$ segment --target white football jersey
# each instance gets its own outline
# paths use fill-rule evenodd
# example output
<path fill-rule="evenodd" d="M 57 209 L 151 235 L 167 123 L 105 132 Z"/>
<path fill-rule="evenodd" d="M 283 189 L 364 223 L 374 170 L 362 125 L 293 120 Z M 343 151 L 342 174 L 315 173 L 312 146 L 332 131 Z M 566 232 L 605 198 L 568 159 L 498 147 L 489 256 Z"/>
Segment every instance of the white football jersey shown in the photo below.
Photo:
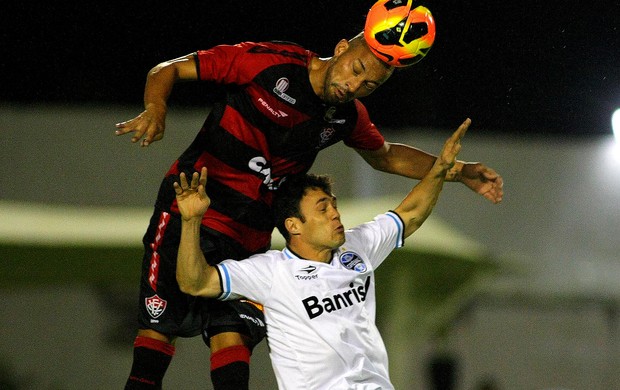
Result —
<path fill-rule="evenodd" d="M 358 226 L 345 232 L 346 242 L 334 252 L 330 264 L 300 258 L 287 248 L 281 251 L 269 251 L 242 261 L 227 260 L 218 264 L 223 290 L 220 299 L 234 299 L 242 296 L 263 304 L 267 328 L 271 360 L 280 389 L 343 389 L 394 389 L 389 379 L 387 354 L 383 341 L 375 324 L 376 309 L 374 271 L 394 249 L 403 245 L 403 222 L 395 212 L 389 212 L 378 216 L 372 221 Z"/>

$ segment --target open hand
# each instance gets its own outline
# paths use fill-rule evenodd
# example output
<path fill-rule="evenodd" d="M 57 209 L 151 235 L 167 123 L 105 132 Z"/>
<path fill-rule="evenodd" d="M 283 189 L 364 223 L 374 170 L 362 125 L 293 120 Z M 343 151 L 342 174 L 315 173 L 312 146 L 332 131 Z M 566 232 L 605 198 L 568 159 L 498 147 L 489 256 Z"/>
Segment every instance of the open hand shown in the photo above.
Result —
<path fill-rule="evenodd" d="M 201 218 L 207 210 L 210 205 L 210 199 L 206 193 L 205 189 L 207 178 L 207 168 L 203 167 L 200 173 L 194 172 L 189 184 L 186 176 L 182 171 L 179 178 L 179 182 L 174 182 L 173 185 L 175 190 L 178 207 L 182 217 L 185 221 L 196 217 Z"/>
<path fill-rule="evenodd" d="M 460 181 L 468 187 L 488 200 L 496 204 L 501 202 L 503 198 L 503 180 L 501 176 L 492 169 L 481 163 L 465 163 L 460 173 Z"/>
<path fill-rule="evenodd" d="M 464 136 L 471 123 L 471 121 L 468 117 L 446 141 L 438 157 L 438 163 L 440 164 L 447 170 L 451 168 L 455 165 L 457 156 L 461 149 L 461 140 Z"/>
<path fill-rule="evenodd" d="M 123 135 L 129 133 L 134 133 L 131 139 L 132 142 L 135 143 L 141 140 L 140 146 L 146 147 L 153 142 L 161 140 L 164 136 L 166 109 L 161 107 L 157 108 L 154 105 L 149 107 L 138 116 L 130 120 L 115 124 L 116 129 L 115 134 L 118 135 Z"/>
<path fill-rule="evenodd" d="M 488 200 L 496 204 L 501 202 L 503 198 L 503 178 L 492 169 L 481 163 L 477 162 L 460 162 L 456 164 L 456 156 L 460 150 L 460 141 L 471 124 L 471 120 L 468 117 L 446 142 L 440 156 L 444 163 L 452 163 L 450 175 L 452 179 L 460 181 L 473 191 L 481 195 Z"/>

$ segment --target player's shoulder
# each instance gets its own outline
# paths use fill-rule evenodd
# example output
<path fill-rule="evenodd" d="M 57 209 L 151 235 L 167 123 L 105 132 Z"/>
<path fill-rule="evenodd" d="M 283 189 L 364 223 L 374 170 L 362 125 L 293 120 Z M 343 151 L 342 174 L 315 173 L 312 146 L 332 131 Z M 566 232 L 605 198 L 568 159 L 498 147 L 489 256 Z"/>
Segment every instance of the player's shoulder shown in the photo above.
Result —
<path fill-rule="evenodd" d="M 263 261 L 267 260 L 268 261 L 282 261 L 287 260 L 287 258 L 283 252 L 282 250 L 276 250 L 272 249 L 262 253 L 255 254 L 248 258 L 247 260 Z"/>
<path fill-rule="evenodd" d="M 285 41 L 266 41 L 264 42 L 245 42 L 244 45 L 248 48 L 247 53 L 254 54 L 272 56 L 299 62 L 306 63 L 311 57 L 316 55 L 311 51 L 306 49 L 297 43 Z"/>
<path fill-rule="evenodd" d="M 361 238 L 363 240 L 364 235 L 371 231 L 377 231 L 389 229 L 404 229 L 404 223 L 399 215 L 391 210 L 377 215 L 373 219 L 346 230 L 345 235 L 347 241 L 353 241 Z"/>

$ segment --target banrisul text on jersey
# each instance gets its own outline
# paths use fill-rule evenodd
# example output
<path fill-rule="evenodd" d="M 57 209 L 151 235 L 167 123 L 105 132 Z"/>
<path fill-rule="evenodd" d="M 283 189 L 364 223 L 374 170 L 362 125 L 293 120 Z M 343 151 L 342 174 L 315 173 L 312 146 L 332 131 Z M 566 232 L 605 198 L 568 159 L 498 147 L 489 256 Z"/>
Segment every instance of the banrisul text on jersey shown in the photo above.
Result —
<path fill-rule="evenodd" d="M 310 319 L 315 318 L 325 313 L 329 313 L 349 307 L 353 305 L 363 303 L 366 299 L 367 292 L 371 281 L 371 276 L 368 275 L 363 285 L 355 285 L 353 282 L 349 284 L 350 289 L 319 300 L 318 296 L 310 296 L 302 300 L 305 309 Z"/>

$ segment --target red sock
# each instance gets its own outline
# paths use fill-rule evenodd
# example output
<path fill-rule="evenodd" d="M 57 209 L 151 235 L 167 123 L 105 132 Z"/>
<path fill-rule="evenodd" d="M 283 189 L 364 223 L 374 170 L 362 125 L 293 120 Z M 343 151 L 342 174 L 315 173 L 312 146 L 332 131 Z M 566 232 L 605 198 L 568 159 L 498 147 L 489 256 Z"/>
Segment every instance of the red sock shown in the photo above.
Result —
<path fill-rule="evenodd" d="M 249 364 L 251 352 L 246 346 L 242 345 L 238 345 L 221 349 L 215 353 L 211 354 L 211 371 L 215 370 L 223 366 L 236 362 L 243 362 Z"/>
<path fill-rule="evenodd" d="M 139 347 L 144 347 L 158 351 L 170 356 L 174 356 L 175 352 L 175 348 L 174 345 L 162 341 L 147 337 L 137 336 L 134 342 L 134 348 Z"/>

